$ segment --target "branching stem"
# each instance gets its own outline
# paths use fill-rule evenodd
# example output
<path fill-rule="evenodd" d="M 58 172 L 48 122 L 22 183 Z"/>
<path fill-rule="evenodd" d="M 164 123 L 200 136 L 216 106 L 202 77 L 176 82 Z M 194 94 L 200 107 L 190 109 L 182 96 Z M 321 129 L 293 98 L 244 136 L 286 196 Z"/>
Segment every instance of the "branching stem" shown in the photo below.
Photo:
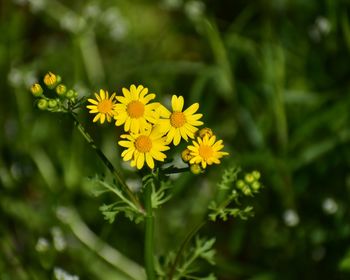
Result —
<path fill-rule="evenodd" d="M 120 173 L 113 165 L 104 154 L 96 145 L 94 141 L 90 135 L 75 116 L 74 113 L 70 113 L 70 115 L 74 122 L 74 124 L 79 131 L 83 136 L 84 138 L 94 150 L 102 161 L 114 176 L 117 180 L 122 190 L 127 194 L 130 199 L 141 212 L 145 212 L 139 200 L 126 184 L 121 174 Z"/>

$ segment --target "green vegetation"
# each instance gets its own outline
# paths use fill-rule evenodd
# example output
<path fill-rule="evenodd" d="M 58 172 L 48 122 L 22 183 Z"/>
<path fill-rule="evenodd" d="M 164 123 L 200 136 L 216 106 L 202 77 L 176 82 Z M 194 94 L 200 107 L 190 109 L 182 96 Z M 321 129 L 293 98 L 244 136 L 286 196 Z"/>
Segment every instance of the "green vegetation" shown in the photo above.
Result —
<path fill-rule="evenodd" d="M 142 84 L 156 94 L 159 101 L 167 104 L 173 94 L 185 96 L 186 107 L 198 101 L 205 124 L 221 139 L 230 155 L 222 159 L 222 164 L 209 167 L 205 173 L 195 175 L 189 172 L 171 175 L 171 181 L 160 185 L 157 192 L 147 193 L 151 205 L 156 205 L 154 221 L 155 268 L 161 280 L 172 274 L 173 279 L 249 279 L 254 280 L 297 279 L 350 279 L 350 95 L 350 6 L 348 0 L 300 1 L 275 0 L 241 1 L 201 1 L 197 0 L 127 1 L 8 0 L 0 2 L 0 155 L 0 279 L 8 280 L 43 279 L 144 279 L 144 222 L 135 212 L 121 192 L 115 188 L 112 175 L 81 134 L 68 114 L 46 112 L 37 108 L 53 108 L 57 105 L 46 102 L 36 103 L 29 88 L 49 71 L 60 74 L 68 88 L 56 88 L 57 94 L 76 94 L 88 98 L 101 88 L 121 95 L 121 88 L 136 84 Z M 121 148 L 117 143 L 122 132 L 120 126 L 93 124 L 87 109 L 82 109 L 76 117 L 111 162 L 135 191 L 141 187 L 143 177 L 152 187 L 159 178 L 145 176 L 121 160 Z M 183 142 L 172 154 L 179 155 L 186 146 Z M 184 276 L 196 269 L 196 278 Z M 175 160 L 180 168 L 181 161 L 178 155 Z M 209 215 L 211 221 L 201 222 Z M 131 223 L 132 218 L 140 223 Z"/>

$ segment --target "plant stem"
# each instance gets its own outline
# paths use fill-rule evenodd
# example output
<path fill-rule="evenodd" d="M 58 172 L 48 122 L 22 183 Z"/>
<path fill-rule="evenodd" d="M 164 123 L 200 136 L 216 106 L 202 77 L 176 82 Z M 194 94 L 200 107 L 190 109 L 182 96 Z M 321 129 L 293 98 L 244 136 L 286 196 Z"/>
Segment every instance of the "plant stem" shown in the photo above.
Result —
<path fill-rule="evenodd" d="M 172 166 L 168 168 L 162 170 L 162 172 L 166 175 L 181 173 L 185 172 L 190 171 L 190 168 L 189 167 L 179 168 L 177 168 Z"/>
<path fill-rule="evenodd" d="M 145 242 L 144 253 L 145 265 L 147 277 L 148 280 L 152 280 L 156 279 L 155 277 L 154 262 L 154 217 L 153 213 L 151 197 L 152 193 L 152 188 L 151 184 L 147 184 L 144 186 L 145 204 L 146 211 L 145 224 Z"/>
<path fill-rule="evenodd" d="M 117 180 L 122 190 L 128 195 L 130 199 L 141 212 L 144 212 L 144 210 L 138 199 L 126 184 L 120 173 L 115 169 L 113 165 L 96 145 L 92 138 L 89 134 L 77 119 L 72 112 L 70 115 L 74 122 L 74 124 L 85 139 L 94 150 L 102 161 L 107 167 Z"/>
<path fill-rule="evenodd" d="M 184 240 L 181 245 L 177 254 L 174 262 L 169 273 L 169 280 L 172 280 L 177 266 L 180 260 L 182 254 L 188 244 L 193 237 L 200 229 L 202 227 L 205 225 L 206 221 L 202 221 L 198 224 L 189 232 Z"/>

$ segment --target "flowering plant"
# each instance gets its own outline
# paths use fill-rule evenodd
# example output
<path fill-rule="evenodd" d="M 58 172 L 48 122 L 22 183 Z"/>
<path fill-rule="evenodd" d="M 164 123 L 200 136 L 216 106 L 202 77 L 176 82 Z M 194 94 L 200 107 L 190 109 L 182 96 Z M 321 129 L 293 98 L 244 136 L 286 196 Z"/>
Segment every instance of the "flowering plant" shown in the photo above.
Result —
<path fill-rule="evenodd" d="M 185 101 L 183 96 L 173 95 L 171 99 L 171 109 L 158 102 L 154 102 L 157 94 L 149 93 L 149 89 L 141 85 L 132 85 L 128 88 L 122 88 L 122 95 L 114 93 L 110 94 L 102 89 L 91 98 L 87 99 L 88 105 L 84 105 L 87 100 L 79 97 L 77 92 L 63 84 L 61 77 L 49 71 L 43 78 L 45 89 L 37 82 L 30 88 L 39 109 L 54 112 L 66 113 L 71 116 L 77 128 L 113 175 L 115 180 L 109 182 L 105 179 L 97 177 L 93 179 L 101 192 L 109 191 L 116 195 L 115 203 L 102 205 L 100 209 L 108 221 L 113 222 L 118 214 L 122 213 L 132 221 L 145 223 L 145 238 L 144 251 L 145 273 L 148 279 L 216 279 L 212 273 L 207 278 L 200 278 L 196 273 L 196 260 L 203 259 L 214 265 L 214 252 L 213 247 L 215 239 L 208 239 L 196 237 L 193 247 L 189 247 L 189 243 L 207 221 L 226 220 L 230 217 L 238 217 L 246 219 L 253 214 L 253 208 L 249 206 L 242 207 L 240 200 L 245 196 L 252 196 L 260 191 L 261 185 L 259 181 L 261 174 L 257 171 L 247 173 L 240 179 L 240 168 L 234 167 L 227 169 L 222 176 L 222 180 L 218 185 L 218 196 L 212 199 L 208 205 L 208 214 L 206 219 L 192 229 L 176 252 L 169 252 L 167 256 L 161 259 L 156 258 L 154 252 L 155 246 L 154 233 L 155 213 L 157 209 L 171 198 L 171 181 L 169 175 L 176 173 L 191 172 L 196 175 L 203 174 L 212 164 L 221 164 L 221 159 L 230 154 L 223 150 L 224 146 L 223 141 L 218 139 L 210 128 L 198 129 L 203 124 L 198 102 L 185 108 Z M 118 145 L 125 149 L 121 152 L 121 159 L 130 163 L 131 167 L 139 170 L 143 183 L 140 191 L 133 191 L 126 183 L 121 172 L 115 168 L 105 155 L 97 146 L 77 117 L 77 109 L 85 107 L 94 115 L 92 122 L 101 124 L 115 122 L 116 127 L 122 126 Z M 180 168 L 175 167 L 168 158 L 168 152 L 180 144 L 182 140 L 187 142 L 191 141 L 181 153 L 181 158 L 188 167 Z M 142 279 L 146 276 L 141 272 L 139 276 L 132 275 L 134 279 Z M 54 96 L 50 95 L 49 89 L 54 91 Z"/>

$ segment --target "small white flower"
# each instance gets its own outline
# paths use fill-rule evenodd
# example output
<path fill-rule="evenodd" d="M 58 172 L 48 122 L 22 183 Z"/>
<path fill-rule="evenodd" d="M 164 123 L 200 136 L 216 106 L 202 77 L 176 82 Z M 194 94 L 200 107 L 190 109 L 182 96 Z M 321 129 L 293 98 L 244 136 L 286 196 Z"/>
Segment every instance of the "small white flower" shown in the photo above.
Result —
<path fill-rule="evenodd" d="M 37 242 L 35 248 L 38 252 L 44 252 L 48 250 L 50 246 L 49 241 L 46 239 L 42 237 L 40 237 Z"/>
<path fill-rule="evenodd" d="M 184 8 L 185 10 L 185 12 L 190 19 L 195 20 L 199 19 L 204 13 L 205 8 L 205 4 L 202 2 L 195 0 L 194 0 L 186 3 Z"/>
<path fill-rule="evenodd" d="M 67 272 L 61 268 L 57 267 L 55 267 L 54 270 L 54 276 L 56 280 L 79 280 L 79 277 L 75 275 L 72 275 Z"/>
<path fill-rule="evenodd" d="M 59 227 L 55 227 L 51 229 L 51 234 L 52 232 L 54 246 L 57 251 L 63 251 L 66 247 L 66 242 L 62 231 Z"/>
<path fill-rule="evenodd" d="M 292 209 L 289 209 L 284 212 L 283 217 L 285 224 L 290 227 L 294 227 L 294 226 L 298 225 L 299 221 L 299 217 L 296 211 Z"/>
<path fill-rule="evenodd" d="M 330 214 L 334 214 L 336 213 L 338 209 L 338 205 L 335 201 L 335 200 L 331 198 L 327 198 L 323 201 L 322 206 L 322 207 L 325 213 Z"/>

